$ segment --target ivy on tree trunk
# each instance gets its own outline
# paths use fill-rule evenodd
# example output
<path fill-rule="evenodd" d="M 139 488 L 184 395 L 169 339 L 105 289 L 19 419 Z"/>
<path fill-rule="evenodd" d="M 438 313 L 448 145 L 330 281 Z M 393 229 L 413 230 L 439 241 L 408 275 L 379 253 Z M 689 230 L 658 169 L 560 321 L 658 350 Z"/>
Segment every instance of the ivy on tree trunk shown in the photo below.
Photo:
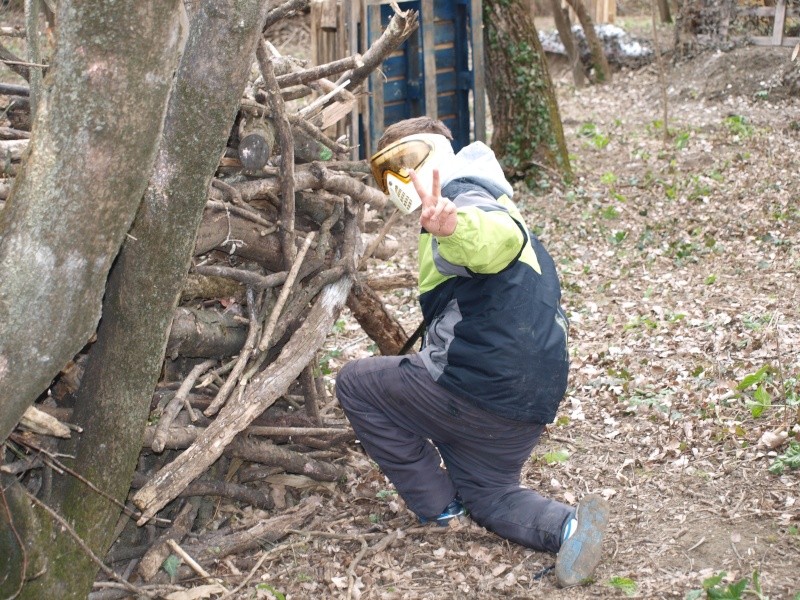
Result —
<path fill-rule="evenodd" d="M 528 4 L 523 0 L 487 0 L 483 2 L 484 34 L 487 64 L 493 66 L 487 70 L 487 93 L 491 110 L 493 127 L 491 146 L 511 179 L 525 179 L 529 184 L 536 185 L 541 179 L 541 169 L 553 170 L 565 177 L 572 176 L 558 107 L 546 60 Z"/>

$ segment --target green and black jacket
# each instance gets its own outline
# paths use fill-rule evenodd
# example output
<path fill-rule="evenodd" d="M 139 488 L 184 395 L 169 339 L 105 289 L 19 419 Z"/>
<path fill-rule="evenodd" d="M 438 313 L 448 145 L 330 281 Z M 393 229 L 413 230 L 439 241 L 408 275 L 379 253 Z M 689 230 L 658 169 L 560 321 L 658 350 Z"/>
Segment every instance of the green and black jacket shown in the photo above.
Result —
<path fill-rule="evenodd" d="M 552 423 L 566 390 L 569 363 L 568 350 L 568 323 L 560 303 L 560 285 L 553 260 L 536 237 L 528 231 L 517 208 L 506 194 L 496 198 L 483 186 L 463 178 L 447 184 L 441 192 L 457 205 L 458 224 L 454 235 L 437 238 L 423 230 L 419 240 L 419 283 L 420 301 L 427 328 L 425 343 L 420 355 L 429 372 L 440 385 L 489 412 L 517 421 L 540 423 Z"/>

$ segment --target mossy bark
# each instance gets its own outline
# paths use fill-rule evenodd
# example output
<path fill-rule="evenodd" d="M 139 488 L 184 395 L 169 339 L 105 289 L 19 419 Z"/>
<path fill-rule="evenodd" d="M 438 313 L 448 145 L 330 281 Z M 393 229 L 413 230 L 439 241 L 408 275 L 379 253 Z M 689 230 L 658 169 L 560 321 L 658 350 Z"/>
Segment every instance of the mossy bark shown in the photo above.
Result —
<path fill-rule="evenodd" d="M 177 15 L 180 2 L 120 0 L 111 4 L 100 0 L 72 1 L 59 2 L 59 31 L 56 51 L 40 98 L 26 160 L 0 218 L 0 424 L 0 440 L 6 439 L 25 410 L 94 333 L 99 318 L 106 277 L 139 205 L 152 168 L 178 53 Z"/>
<path fill-rule="evenodd" d="M 41 572 L 46 566 L 45 556 L 37 552 L 37 547 L 46 545 L 50 535 L 49 522 L 39 518 L 37 511 L 33 510 L 29 499 L 17 482 L 14 476 L 0 473 L 0 598 L 13 598 L 22 588 L 27 578 L 32 574 Z"/>
<path fill-rule="evenodd" d="M 491 145 L 507 174 L 513 179 L 523 179 L 534 186 L 541 178 L 542 168 L 555 170 L 567 179 L 572 175 L 557 102 L 545 57 L 527 2 L 523 0 L 487 0 L 483 2 L 484 18 L 484 35 L 488 63 L 494 67 L 487 70 L 487 91 L 492 117 L 493 128 Z"/>
<path fill-rule="evenodd" d="M 75 450 L 74 469 L 112 497 L 124 502 L 140 451 L 152 394 L 160 373 L 172 317 L 188 269 L 210 182 L 223 152 L 250 69 L 267 10 L 264 0 L 206 0 L 194 17 L 172 93 L 154 170 L 138 214 L 110 275 L 103 305 L 103 316 L 78 395 L 73 418 L 84 430 Z M 110 545 L 120 509 L 73 477 L 59 478 L 55 489 L 63 516 L 72 523 L 80 537 L 101 557 Z M 98 569 L 66 536 L 57 538 L 48 573 L 28 586 L 32 595 L 59 590 L 58 597 L 86 597 Z"/>

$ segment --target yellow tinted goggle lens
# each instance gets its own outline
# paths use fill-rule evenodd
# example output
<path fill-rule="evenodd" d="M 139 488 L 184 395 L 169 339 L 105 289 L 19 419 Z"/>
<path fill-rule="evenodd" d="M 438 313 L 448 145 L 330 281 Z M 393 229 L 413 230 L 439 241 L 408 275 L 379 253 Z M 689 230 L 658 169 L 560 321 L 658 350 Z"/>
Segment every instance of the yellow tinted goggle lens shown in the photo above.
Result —
<path fill-rule="evenodd" d="M 375 154 L 370 160 L 370 164 L 373 176 L 375 180 L 385 193 L 389 193 L 386 178 L 388 174 L 393 174 L 405 183 L 410 182 L 409 171 L 413 169 L 418 169 L 433 151 L 433 147 L 430 143 L 423 140 L 400 140 Z"/>

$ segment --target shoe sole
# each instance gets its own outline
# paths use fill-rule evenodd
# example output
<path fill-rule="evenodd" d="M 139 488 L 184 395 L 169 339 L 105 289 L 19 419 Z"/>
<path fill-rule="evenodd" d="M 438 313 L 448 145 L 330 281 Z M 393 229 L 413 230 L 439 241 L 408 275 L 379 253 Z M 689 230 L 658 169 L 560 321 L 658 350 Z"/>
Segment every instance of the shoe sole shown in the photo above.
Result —
<path fill-rule="evenodd" d="M 569 587 L 578 585 L 589 579 L 600 561 L 602 548 L 602 543 L 609 516 L 609 508 L 607 502 L 601 497 L 597 495 L 588 495 L 579 502 L 576 516 L 578 523 L 576 532 L 567 540 L 563 543 L 557 555 L 555 570 L 557 581 L 560 587 Z"/>

